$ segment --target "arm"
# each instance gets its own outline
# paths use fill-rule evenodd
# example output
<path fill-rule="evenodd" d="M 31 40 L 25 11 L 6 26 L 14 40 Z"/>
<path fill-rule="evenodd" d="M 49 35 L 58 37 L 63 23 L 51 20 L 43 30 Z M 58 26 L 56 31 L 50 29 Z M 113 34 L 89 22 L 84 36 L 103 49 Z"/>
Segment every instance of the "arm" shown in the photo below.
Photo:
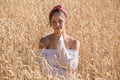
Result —
<path fill-rule="evenodd" d="M 45 49 L 48 47 L 49 41 L 47 37 L 42 37 L 39 42 L 39 48 L 37 52 L 38 56 L 39 54 L 41 58 L 41 56 L 44 57 L 45 57 L 43 53 L 44 52 L 44 48 Z M 40 63 L 42 59 L 39 59 L 39 61 Z"/>
<path fill-rule="evenodd" d="M 45 48 L 46 49 L 47 48 L 49 43 L 49 39 L 46 37 L 44 37 L 40 39 L 39 44 L 39 49 L 44 49 Z"/>
<path fill-rule="evenodd" d="M 72 40 L 71 43 L 71 49 L 76 51 L 71 51 L 71 52 L 66 50 L 65 45 L 64 47 L 64 42 L 62 40 L 62 38 L 58 47 L 59 59 L 61 60 L 59 60 L 61 64 L 61 65 L 67 67 L 71 72 L 71 69 L 74 73 L 78 65 L 79 59 L 79 54 L 78 56 L 79 50 L 79 41 L 75 40 Z"/>
<path fill-rule="evenodd" d="M 48 47 L 49 41 L 46 37 L 42 37 L 39 42 L 39 45 L 38 49 L 37 54 L 42 54 L 43 57 L 43 53 L 44 49 L 46 49 Z"/>
<path fill-rule="evenodd" d="M 80 46 L 80 42 L 77 40 L 73 40 L 73 42 L 71 48 L 71 49 L 79 51 Z"/>
<path fill-rule="evenodd" d="M 73 58 L 75 59 L 70 60 L 69 65 L 69 69 L 73 71 L 71 72 L 75 72 L 79 62 L 79 54 L 80 42 L 77 40 L 73 40 L 73 42 L 71 48 L 72 49 L 78 51 L 76 53 L 72 53 L 76 55 L 77 56 Z"/>

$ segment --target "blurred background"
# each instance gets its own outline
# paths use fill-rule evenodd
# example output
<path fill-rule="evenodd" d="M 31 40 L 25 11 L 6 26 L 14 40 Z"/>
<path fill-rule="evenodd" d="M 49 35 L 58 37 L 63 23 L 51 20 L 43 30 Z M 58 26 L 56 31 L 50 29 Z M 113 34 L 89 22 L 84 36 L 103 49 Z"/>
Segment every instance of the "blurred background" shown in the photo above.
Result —
<path fill-rule="evenodd" d="M 43 77 L 42 76 L 37 63 L 37 59 L 36 52 L 37 52 L 40 38 L 49 34 L 53 32 L 49 24 L 49 20 L 48 16 L 50 11 L 54 6 L 59 4 L 60 5 L 68 12 L 68 24 L 66 25 L 67 29 L 67 33 L 80 41 L 80 50 L 79 54 L 80 56 L 80 60 L 79 65 L 77 71 L 77 77 L 81 80 L 120 80 L 120 0 L 65 0 L 0 0 L 0 80 L 41 80 L 46 79 L 46 80 L 50 79 L 49 76 Z"/>

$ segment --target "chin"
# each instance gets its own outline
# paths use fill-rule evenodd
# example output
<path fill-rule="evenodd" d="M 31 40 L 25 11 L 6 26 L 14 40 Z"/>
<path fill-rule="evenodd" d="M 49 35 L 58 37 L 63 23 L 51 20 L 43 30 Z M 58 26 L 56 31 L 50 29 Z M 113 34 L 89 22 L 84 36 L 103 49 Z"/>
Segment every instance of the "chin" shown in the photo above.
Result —
<path fill-rule="evenodd" d="M 58 32 L 54 32 L 59 35 L 62 34 L 62 31 L 56 31 Z"/>
<path fill-rule="evenodd" d="M 60 30 L 55 30 L 55 33 L 58 33 L 60 34 L 64 31 L 62 30 L 58 29 Z"/>

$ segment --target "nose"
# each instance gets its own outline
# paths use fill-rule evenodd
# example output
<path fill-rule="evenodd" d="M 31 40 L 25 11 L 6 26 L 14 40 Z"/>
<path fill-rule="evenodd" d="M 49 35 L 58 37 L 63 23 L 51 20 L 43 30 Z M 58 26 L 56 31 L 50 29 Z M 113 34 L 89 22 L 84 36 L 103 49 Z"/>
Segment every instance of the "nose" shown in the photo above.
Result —
<path fill-rule="evenodd" d="M 61 27 L 60 23 L 56 23 L 56 27 L 60 29 L 61 29 Z"/>
<path fill-rule="evenodd" d="M 60 25 L 61 24 L 57 22 L 56 24 L 59 28 Z"/>

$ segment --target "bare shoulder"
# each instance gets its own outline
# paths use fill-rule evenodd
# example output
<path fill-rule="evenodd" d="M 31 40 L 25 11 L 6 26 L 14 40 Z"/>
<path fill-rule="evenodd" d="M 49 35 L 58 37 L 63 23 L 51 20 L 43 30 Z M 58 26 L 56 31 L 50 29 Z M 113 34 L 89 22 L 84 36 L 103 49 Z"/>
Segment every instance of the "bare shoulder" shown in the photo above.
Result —
<path fill-rule="evenodd" d="M 50 40 L 49 39 L 51 35 L 47 35 L 47 36 L 41 38 L 39 42 L 39 49 L 46 48 L 48 47 Z"/>
<path fill-rule="evenodd" d="M 80 44 L 79 40 L 78 40 L 74 38 L 70 37 L 71 47 L 71 49 L 76 50 L 80 51 L 79 50 Z"/>

